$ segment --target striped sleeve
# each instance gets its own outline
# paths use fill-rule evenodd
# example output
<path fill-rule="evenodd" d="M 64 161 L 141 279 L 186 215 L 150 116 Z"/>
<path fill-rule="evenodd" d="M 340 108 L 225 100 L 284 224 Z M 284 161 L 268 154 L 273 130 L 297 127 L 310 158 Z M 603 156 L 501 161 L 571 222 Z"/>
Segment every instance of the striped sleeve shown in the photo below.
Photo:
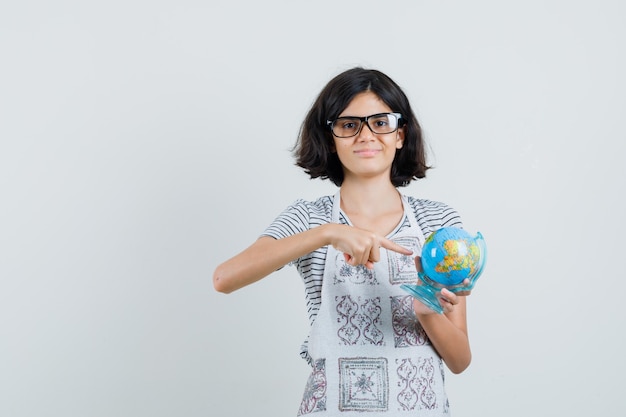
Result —
<path fill-rule="evenodd" d="M 443 227 L 456 227 L 463 228 L 463 224 L 460 216 L 455 209 L 441 202 L 434 201 L 409 197 L 409 201 L 417 218 L 418 224 L 424 235 L 426 237 L 436 230 Z"/>
<path fill-rule="evenodd" d="M 303 200 L 298 200 L 288 207 L 270 224 L 262 234 L 262 236 L 268 236 L 279 239 L 294 235 L 305 231 L 310 228 L 310 215 L 307 207 L 307 203 Z"/>

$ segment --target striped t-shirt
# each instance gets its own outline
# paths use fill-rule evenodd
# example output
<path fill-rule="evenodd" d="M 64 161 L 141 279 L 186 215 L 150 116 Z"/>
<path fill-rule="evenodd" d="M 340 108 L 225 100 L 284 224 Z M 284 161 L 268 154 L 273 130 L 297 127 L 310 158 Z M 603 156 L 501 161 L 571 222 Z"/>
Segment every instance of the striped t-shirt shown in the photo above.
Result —
<path fill-rule="evenodd" d="M 333 196 L 324 196 L 314 201 L 298 200 L 284 210 L 261 235 L 279 239 L 300 233 L 318 226 L 331 222 L 333 202 Z M 321 293 L 327 246 L 324 246 L 295 260 L 290 264 L 295 266 L 303 280 L 305 287 L 306 304 L 310 325 L 312 325 L 319 310 L 321 302 Z M 442 227 L 462 227 L 461 219 L 455 210 L 444 203 L 407 196 L 408 201 L 415 214 L 419 226 L 426 238 L 433 232 Z M 391 235 L 401 231 L 410 226 L 409 220 L 406 215 Z M 340 210 L 339 220 L 341 224 L 349 224 L 348 220 Z M 302 353 L 303 357 L 308 360 L 306 341 Z"/>

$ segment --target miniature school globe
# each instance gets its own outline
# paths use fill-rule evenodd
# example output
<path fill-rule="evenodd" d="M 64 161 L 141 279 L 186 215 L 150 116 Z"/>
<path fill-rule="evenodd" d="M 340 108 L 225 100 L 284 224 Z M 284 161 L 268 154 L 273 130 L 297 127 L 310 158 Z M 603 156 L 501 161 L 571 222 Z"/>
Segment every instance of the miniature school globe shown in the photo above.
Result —
<path fill-rule="evenodd" d="M 479 232 L 474 238 L 465 230 L 454 227 L 444 227 L 433 232 L 426 240 L 422 249 L 421 258 L 423 273 L 427 278 L 447 287 L 462 283 L 466 278 L 472 280 L 480 275 L 484 266 L 486 253 L 483 237 Z"/>
<path fill-rule="evenodd" d="M 421 252 L 421 260 L 422 272 L 418 272 L 419 284 L 404 284 L 400 287 L 433 310 L 441 314 L 444 310 L 437 296 L 441 289 L 446 288 L 453 292 L 467 291 L 472 289 L 483 270 L 486 260 L 486 246 L 482 235 L 478 232 L 474 238 L 469 233 L 462 229 L 454 227 L 444 227 L 433 232 L 425 241 Z M 469 283 L 464 283 L 465 279 L 469 279 Z"/>

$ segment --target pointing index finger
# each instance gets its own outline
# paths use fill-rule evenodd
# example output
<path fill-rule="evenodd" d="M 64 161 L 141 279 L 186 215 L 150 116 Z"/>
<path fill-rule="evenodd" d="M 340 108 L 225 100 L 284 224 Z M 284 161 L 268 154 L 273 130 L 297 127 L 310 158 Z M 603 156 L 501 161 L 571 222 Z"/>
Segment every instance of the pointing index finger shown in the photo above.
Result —
<path fill-rule="evenodd" d="M 386 239 L 381 239 L 381 246 L 389 250 L 391 250 L 398 253 L 406 255 L 412 255 L 413 251 L 409 249 L 399 245 L 390 240 Z"/>

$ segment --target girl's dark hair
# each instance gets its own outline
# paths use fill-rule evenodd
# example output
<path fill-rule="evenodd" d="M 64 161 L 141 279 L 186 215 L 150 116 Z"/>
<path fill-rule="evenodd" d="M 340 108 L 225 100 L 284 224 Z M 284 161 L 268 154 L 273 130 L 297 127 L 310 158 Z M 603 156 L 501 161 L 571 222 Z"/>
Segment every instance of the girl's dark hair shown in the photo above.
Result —
<path fill-rule="evenodd" d="M 401 113 L 404 121 L 405 136 L 402 148 L 397 150 L 391 171 L 391 181 L 395 187 L 408 185 L 413 179 L 424 178 L 428 169 L 421 128 L 412 110 L 407 97 L 398 85 L 390 78 L 380 71 L 356 67 L 335 76 L 322 90 L 307 115 L 301 127 L 297 141 L 293 149 L 293 153 L 296 159 L 296 165 L 302 167 L 311 178 L 330 179 L 336 186 L 341 186 L 344 176 L 342 165 L 334 149 L 334 143 L 331 130 L 326 121 L 336 119 L 356 95 L 368 91 L 373 92 L 394 112 Z"/>

